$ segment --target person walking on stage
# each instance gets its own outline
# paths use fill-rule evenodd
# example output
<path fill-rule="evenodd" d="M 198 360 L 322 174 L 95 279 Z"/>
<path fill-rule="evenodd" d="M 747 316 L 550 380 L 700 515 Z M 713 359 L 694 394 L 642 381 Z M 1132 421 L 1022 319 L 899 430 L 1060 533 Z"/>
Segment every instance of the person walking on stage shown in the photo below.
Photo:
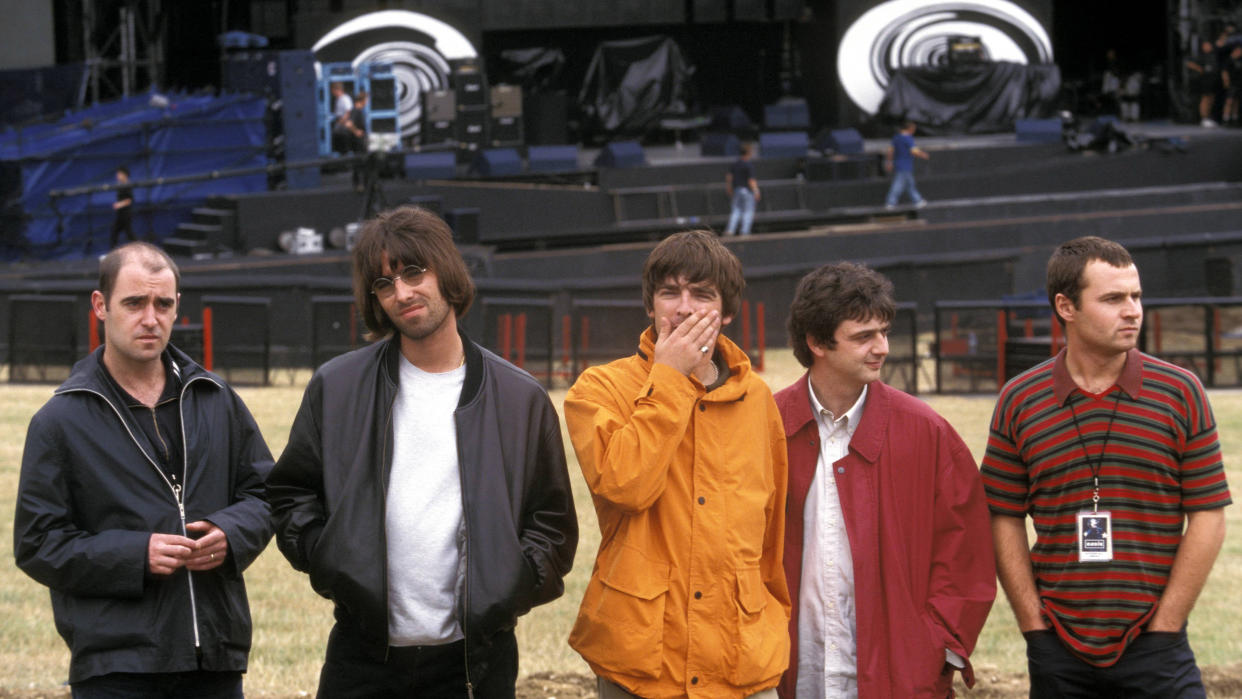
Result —
<path fill-rule="evenodd" d="M 914 175 L 914 158 L 928 160 L 930 157 L 928 153 L 915 145 L 914 135 L 917 125 L 912 121 L 906 120 L 898 133 L 894 136 L 886 154 L 885 169 L 894 176 L 886 198 L 885 208 L 891 210 L 896 207 L 902 194 L 907 193 L 916 207 L 923 207 L 928 203 L 917 190 Z"/>
<path fill-rule="evenodd" d="M 742 235 L 750 235 L 757 203 L 762 195 L 754 175 L 752 162 L 753 148 L 751 144 L 742 144 L 739 159 L 732 164 L 726 176 L 726 191 L 731 201 L 731 211 L 724 235 L 733 235 L 738 232 Z"/>

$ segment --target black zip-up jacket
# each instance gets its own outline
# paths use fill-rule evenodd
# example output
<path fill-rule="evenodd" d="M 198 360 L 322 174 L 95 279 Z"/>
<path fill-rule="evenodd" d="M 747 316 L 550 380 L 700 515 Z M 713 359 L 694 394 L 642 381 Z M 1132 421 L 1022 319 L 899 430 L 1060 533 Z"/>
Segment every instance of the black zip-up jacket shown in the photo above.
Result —
<path fill-rule="evenodd" d="M 543 388 L 531 376 L 462 336 L 467 370 L 458 406 L 454 411 L 465 523 L 465 586 L 458 612 L 469 650 L 484 645 L 494 633 L 514 627 L 518 616 L 563 594 L 563 577 L 571 568 L 577 542 L 577 523 L 557 414 Z M 278 547 L 296 569 L 309 573 L 312 587 L 337 605 L 337 618 L 351 619 L 373 658 L 385 658 L 388 644 L 388 602 L 385 522 L 386 494 L 393 449 L 392 410 L 398 387 L 399 338 L 394 337 L 337 357 L 322 366 L 310 380 L 286 447 L 266 483 L 276 522 Z"/>
<path fill-rule="evenodd" d="M 245 671 L 251 640 L 251 622 L 242 571 L 260 554 L 272 536 L 271 516 L 263 497 L 263 480 L 273 460 L 249 411 L 231 388 L 170 345 L 166 352 L 181 380 L 180 417 L 183 459 L 179 485 L 172 484 L 154 458 L 155 451 L 114 385 L 103 373 L 101 348 L 77 363 L 68 378 L 31 420 L 24 448 L 14 524 L 14 549 L 18 567 L 50 589 L 56 627 L 71 651 L 70 683 L 113 672 L 156 673 L 192 671 L 200 668 L 215 671 Z M 169 577 L 152 577 L 148 571 L 148 541 L 153 532 L 184 535 L 186 522 L 208 520 L 226 532 L 229 554 L 222 565 L 205 573 L 180 569 Z"/>

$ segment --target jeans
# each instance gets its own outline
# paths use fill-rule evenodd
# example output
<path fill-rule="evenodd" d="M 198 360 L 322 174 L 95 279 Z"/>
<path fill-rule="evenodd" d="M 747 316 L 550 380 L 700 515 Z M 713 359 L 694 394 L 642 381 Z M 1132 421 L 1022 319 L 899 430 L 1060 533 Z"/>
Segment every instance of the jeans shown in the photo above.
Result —
<path fill-rule="evenodd" d="M 741 235 L 750 235 L 756 206 L 754 194 L 748 187 L 739 187 L 734 190 L 730 217 L 724 235 L 732 235 L 739 230 L 739 220 Z"/>
<path fill-rule="evenodd" d="M 1052 630 L 1025 632 L 1030 682 L 1031 699 L 1072 698 L 1130 699 L 1137 698 L 1166 699 L 1197 699 L 1207 696 L 1184 629 L 1179 632 L 1143 632 L 1126 648 L 1119 661 L 1111 667 L 1103 668 L 1090 665 L 1071 653 Z"/>
<path fill-rule="evenodd" d="M 73 683 L 71 689 L 72 699 L 243 699 L 242 674 L 238 672 L 190 671 L 169 673 L 112 673 Z"/>
<path fill-rule="evenodd" d="M 886 206 L 896 206 L 901 195 L 904 192 L 908 193 L 913 203 L 917 204 L 923 200 L 923 198 L 916 188 L 913 171 L 894 171 L 892 183 L 886 198 Z"/>

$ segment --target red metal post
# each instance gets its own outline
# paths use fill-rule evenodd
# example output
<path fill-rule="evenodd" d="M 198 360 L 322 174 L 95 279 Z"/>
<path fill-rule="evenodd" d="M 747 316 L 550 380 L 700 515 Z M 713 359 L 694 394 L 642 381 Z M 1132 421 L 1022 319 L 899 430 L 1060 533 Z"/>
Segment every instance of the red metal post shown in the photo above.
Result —
<path fill-rule="evenodd" d="M 766 338 L 765 323 L 765 307 L 763 302 L 756 303 L 757 340 L 758 360 L 756 370 L 760 372 L 764 371 L 765 359 Z"/>
<path fill-rule="evenodd" d="M 997 312 L 997 388 L 998 392 L 1003 386 L 1005 382 L 1006 348 L 1007 338 L 1007 318 L 1004 310 Z"/>
<path fill-rule="evenodd" d="M 202 314 L 203 359 L 205 369 L 209 371 L 213 371 L 214 362 L 213 329 L 212 309 L 209 307 L 204 307 Z M 183 319 L 183 324 L 187 324 L 188 319 Z"/>
<path fill-rule="evenodd" d="M 524 368 L 525 361 L 526 339 L 526 328 L 527 316 L 525 312 L 516 314 L 514 326 L 514 338 L 516 350 L 516 365 L 520 368 Z"/>
<path fill-rule="evenodd" d="M 741 315 L 741 347 L 744 353 L 749 355 L 751 347 L 751 326 L 749 300 L 742 300 L 740 309 Z"/>
<path fill-rule="evenodd" d="M 88 313 L 88 338 L 90 351 L 93 352 L 100 345 L 100 341 L 98 329 L 98 321 L 92 308 Z"/>

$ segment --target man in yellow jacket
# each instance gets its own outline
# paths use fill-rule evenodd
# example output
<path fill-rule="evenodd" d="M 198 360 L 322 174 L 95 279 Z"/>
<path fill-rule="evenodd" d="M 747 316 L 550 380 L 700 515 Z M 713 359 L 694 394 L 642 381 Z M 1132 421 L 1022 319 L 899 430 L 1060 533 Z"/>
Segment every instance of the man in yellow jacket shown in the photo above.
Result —
<path fill-rule="evenodd" d="M 739 260 L 708 231 L 688 231 L 667 238 L 650 253 L 643 270 L 643 299 L 653 325 L 642 334 L 636 354 L 585 371 L 568 393 L 564 406 L 571 437 L 597 513 L 603 541 L 569 641 L 598 675 L 601 698 L 775 697 L 774 689 L 788 663 L 790 602 L 782 569 L 787 460 L 782 422 L 768 386 L 753 372 L 746 354 L 719 332 L 737 312 L 744 283 Z"/>

